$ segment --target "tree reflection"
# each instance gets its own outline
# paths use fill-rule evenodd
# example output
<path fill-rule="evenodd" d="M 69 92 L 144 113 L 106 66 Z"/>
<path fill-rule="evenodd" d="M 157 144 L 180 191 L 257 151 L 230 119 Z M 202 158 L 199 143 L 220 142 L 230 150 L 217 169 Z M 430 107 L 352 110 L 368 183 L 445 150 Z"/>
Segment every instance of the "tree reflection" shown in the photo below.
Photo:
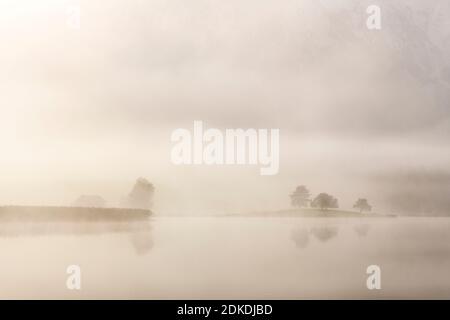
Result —
<path fill-rule="evenodd" d="M 294 229 L 291 234 L 291 238 L 294 242 L 298 248 L 305 248 L 308 246 L 309 240 L 309 233 L 307 228 L 301 227 L 303 228 Z"/>
<path fill-rule="evenodd" d="M 358 224 L 360 225 L 355 225 L 353 228 L 357 235 L 361 237 L 365 237 L 370 229 L 370 225 L 368 224 Z"/>
<path fill-rule="evenodd" d="M 313 235 L 319 240 L 322 242 L 325 242 L 337 236 L 338 232 L 338 227 L 334 226 L 322 226 L 320 227 L 313 227 L 310 232 Z"/>

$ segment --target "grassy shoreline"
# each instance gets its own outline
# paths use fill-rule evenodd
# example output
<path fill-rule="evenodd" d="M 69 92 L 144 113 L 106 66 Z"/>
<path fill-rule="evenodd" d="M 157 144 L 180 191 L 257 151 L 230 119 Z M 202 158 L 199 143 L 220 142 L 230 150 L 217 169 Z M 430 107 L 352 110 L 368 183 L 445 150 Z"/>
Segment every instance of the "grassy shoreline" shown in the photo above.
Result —
<path fill-rule="evenodd" d="M 40 206 L 0 206 L 0 221 L 3 222 L 29 221 L 40 222 L 56 221 L 61 222 L 78 222 L 115 221 L 143 221 L 148 219 L 152 214 L 151 210 L 123 208 L 96 208 L 74 207 Z"/>
<path fill-rule="evenodd" d="M 319 217 L 329 217 L 333 218 L 342 217 L 353 217 L 370 218 L 391 217 L 396 217 L 396 215 L 392 215 L 375 213 L 362 213 L 354 211 L 339 210 L 335 209 L 322 210 L 314 208 L 302 208 L 300 209 L 291 209 L 271 211 L 244 213 L 229 214 L 225 216 L 242 217 L 290 217 L 288 218 L 297 217 L 310 217 L 314 218 Z"/>

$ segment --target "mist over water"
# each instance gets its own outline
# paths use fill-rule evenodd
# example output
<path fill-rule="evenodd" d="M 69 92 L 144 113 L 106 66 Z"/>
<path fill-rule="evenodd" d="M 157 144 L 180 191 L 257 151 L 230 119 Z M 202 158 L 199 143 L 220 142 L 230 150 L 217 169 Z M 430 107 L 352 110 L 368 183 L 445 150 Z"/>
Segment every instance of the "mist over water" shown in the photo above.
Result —
<path fill-rule="evenodd" d="M 450 298 L 450 146 L 448 142 L 450 131 L 450 1 L 378 0 L 382 15 L 381 30 L 369 30 L 366 25 L 368 0 L 285 0 L 197 0 L 112 0 L 106 1 L 0 0 L 0 298 L 205 298 Z M 274 176 L 261 176 L 257 165 L 175 165 L 171 159 L 171 134 L 179 128 L 192 132 L 195 120 L 222 133 L 229 129 L 279 130 L 279 172 Z M 321 194 L 340 204 L 338 211 L 291 209 L 290 195 L 298 185 L 308 189 L 310 200 Z M 82 272 L 82 291 L 69 291 L 66 287 L 68 265 L 80 265 Z M 367 266 L 380 265 L 382 290 L 367 290 Z M 80 8 L 80 28 L 71 28 L 67 19 L 67 5 Z M 373 211 L 361 219 L 353 204 L 362 199 Z M 129 215 L 130 208 L 149 211 L 136 220 Z"/>
<path fill-rule="evenodd" d="M 123 229 L 115 233 L 112 226 L 102 226 L 102 232 L 93 232 L 93 227 L 83 226 L 91 232 L 74 233 L 55 225 L 53 232 L 48 227 L 45 233 L 25 233 L 6 236 L 9 226 L 2 226 L 0 240 L 2 258 L 0 298 L 77 298 L 199 299 L 224 298 L 255 299 L 284 298 L 288 299 L 313 298 L 448 298 L 450 294 L 450 236 L 448 232 L 450 222 L 449 218 L 347 218 L 152 218 L 144 228 Z M 66 288 L 66 267 L 77 263 L 82 269 L 82 291 L 71 291 Z M 373 264 L 380 265 L 382 290 L 368 290 L 366 286 L 366 268 Z"/>

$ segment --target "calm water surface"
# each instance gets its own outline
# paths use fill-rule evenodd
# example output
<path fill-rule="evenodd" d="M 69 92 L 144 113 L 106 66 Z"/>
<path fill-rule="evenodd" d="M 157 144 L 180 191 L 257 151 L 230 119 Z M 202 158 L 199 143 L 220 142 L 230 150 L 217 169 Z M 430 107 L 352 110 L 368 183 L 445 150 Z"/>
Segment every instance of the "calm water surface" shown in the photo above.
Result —
<path fill-rule="evenodd" d="M 195 299 L 230 298 L 245 299 L 354 298 L 450 298 L 450 218 L 205 218 L 175 218 L 153 218 L 147 223 L 116 224 L 112 223 L 56 224 L 28 224 L 0 223 L 0 298 L 103 298 L 174 299 L 181 298 Z M 73 264 L 80 265 L 82 272 L 82 287 L 80 291 L 71 291 L 66 288 L 66 267 Z M 366 267 L 373 264 L 381 266 L 381 290 L 367 290 L 366 285 Z"/>

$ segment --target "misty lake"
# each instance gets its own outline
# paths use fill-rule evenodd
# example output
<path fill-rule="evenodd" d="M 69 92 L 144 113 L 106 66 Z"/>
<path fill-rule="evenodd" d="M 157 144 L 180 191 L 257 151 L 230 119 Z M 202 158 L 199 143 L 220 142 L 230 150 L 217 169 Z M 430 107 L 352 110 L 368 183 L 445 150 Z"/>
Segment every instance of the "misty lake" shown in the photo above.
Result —
<path fill-rule="evenodd" d="M 147 222 L 119 223 L 61 223 L 32 224 L 0 223 L 0 298 L 50 298 L 73 299 L 88 298 L 161 299 L 234 299 L 369 298 L 450 298 L 450 218 L 254 218 L 224 217 L 192 218 L 173 217 L 169 218 L 154 217 Z M 377 264 L 381 269 L 381 290 L 368 290 L 366 286 L 366 267 Z M 66 270 L 69 265 L 79 265 L 81 269 L 81 290 L 68 290 L 66 286 L 67 275 Z"/>

